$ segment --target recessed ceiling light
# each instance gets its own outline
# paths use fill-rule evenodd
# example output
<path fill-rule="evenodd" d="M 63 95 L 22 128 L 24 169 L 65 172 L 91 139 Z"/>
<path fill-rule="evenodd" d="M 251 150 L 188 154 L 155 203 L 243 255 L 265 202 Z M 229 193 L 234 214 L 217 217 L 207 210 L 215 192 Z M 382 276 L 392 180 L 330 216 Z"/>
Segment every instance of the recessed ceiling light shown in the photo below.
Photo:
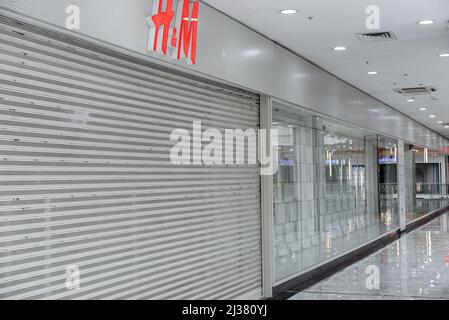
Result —
<path fill-rule="evenodd" d="M 434 114 L 433 114 L 428 117 L 432 118 L 434 118 L 438 117 Z"/>
<path fill-rule="evenodd" d="M 279 12 L 282 14 L 287 15 L 296 14 L 297 12 L 297 10 L 293 9 L 284 9 Z"/>
<path fill-rule="evenodd" d="M 376 75 L 379 73 L 376 71 L 370 71 L 366 73 L 369 75 Z"/>
<path fill-rule="evenodd" d="M 417 22 L 418 24 L 423 25 L 428 25 L 433 24 L 436 22 L 433 20 L 427 19 L 425 20 L 421 20 Z"/>
<path fill-rule="evenodd" d="M 449 125 L 444 125 L 444 128 L 449 128 Z"/>
<path fill-rule="evenodd" d="M 407 102 L 411 103 L 417 101 L 413 98 L 409 99 L 407 99 Z"/>
<path fill-rule="evenodd" d="M 437 121 L 438 124 L 443 124 L 445 122 L 441 121 Z"/>
<path fill-rule="evenodd" d="M 336 51 L 345 51 L 347 48 L 343 46 L 336 46 L 338 47 L 334 47 L 333 50 Z"/>
<path fill-rule="evenodd" d="M 437 55 L 440 57 L 449 57 L 449 53 L 442 53 Z"/>
<path fill-rule="evenodd" d="M 422 107 L 418 109 L 421 111 L 425 111 L 428 109 L 426 107 Z"/>

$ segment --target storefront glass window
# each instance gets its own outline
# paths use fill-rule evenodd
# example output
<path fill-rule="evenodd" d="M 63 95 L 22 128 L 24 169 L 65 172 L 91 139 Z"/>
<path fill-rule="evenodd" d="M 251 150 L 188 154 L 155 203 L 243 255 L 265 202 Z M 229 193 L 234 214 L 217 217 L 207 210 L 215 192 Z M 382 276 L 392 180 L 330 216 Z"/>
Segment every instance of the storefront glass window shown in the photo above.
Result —
<path fill-rule="evenodd" d="M 447 155 L 443 153 L 423 147 L 410 145 L 408 153 L 406 151 L 406 159 L 408 167 L 406 178 L 406 218 L 407 222 L 411 222 L 427 214 L 449 205 L 449 196 L 447 180 Z"/>
<path fill-rule="evenodd" d="M 397 172 L 398 168 L 397 164 L 398 158 L 398 143 L 396 139 L 382 137 L 378 137 L 378 150 L 379 172 L 379 206 L 381 218 L 386 224 L 390 224 L 399 225 L 399 212 L 398 189 L 398 181 Z"/>
<path fill-rule="evenodd" d="M 397 209 L 388 211 L 388 217 L 382 216 L 379 209 L 378 152 L 378 137 L 362 130 L 334 121 L 323 119 L 315 115 L 289 108 L 276 103 L 273 108 L 273 127 L 279 131 L 279 172 L 273 177 L 274 203 L 274 263 L 276 283 L 280 283 L 306 270 L 331 259 L 373 239 L 378 237 L 397 225 Z"/>

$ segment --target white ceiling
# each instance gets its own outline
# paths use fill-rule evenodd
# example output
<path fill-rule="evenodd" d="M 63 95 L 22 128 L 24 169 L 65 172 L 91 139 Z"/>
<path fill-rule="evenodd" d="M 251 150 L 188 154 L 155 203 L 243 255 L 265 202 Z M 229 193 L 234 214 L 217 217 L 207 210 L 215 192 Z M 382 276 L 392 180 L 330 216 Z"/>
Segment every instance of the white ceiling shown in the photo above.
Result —
<path fill-rule="evenodd" d="M 439 120 L 449 123 L 449 58 L 440 58 L 436 54 L 449 51 L 449 0 L 297 0 L 203 0 L 208 4 L 304 57 L 326 70 L 413 118 L 428 127 L 449 138 L 449 130 L 436 122 Z M 377 5 L 380 9 L 380 31 L 392 31 L 397 37 L 398 41 L 372 44 L 361 43 L 356 36 L 357 33 L 374 32 L 364 27 L 367 16 L 365 10 L 368 5 Z M 422 84 L 436 86 L 439 91 L 432 96 L 438 100 L 432 100 L 431 96 L 415 96 L 417 102 L 411 103 L 406 102 L 406 98 L 392 90 L 397 87 L 417 86 Z M 297 9 L 298 13 L 294 15 L 279 15 L 280 9 Z M 416 22 L 424 19 L 432 19 L 436 21 L 434 25 L 421 26 Z M 331 49 L 336 46 L 346 46 L 347 50 L 343 52 L 336 52 Z M 369 76 L 365 73 L 373 70 L 380 73 L 375 76 Z M 419 111 L 419 107 L 427 107 L 428 111 Z M 432 119 L 428 117 L 432 114 L 436 114 L 438 118 Z M 312 20 L 307 19 L 312 16 Z"/>

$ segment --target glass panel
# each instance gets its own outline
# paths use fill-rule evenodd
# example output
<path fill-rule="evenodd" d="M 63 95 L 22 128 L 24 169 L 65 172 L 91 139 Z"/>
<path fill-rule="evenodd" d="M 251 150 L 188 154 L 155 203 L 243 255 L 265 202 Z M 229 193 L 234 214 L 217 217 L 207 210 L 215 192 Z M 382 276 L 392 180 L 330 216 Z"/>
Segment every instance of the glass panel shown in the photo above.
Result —
<path fill-rule="evenodd" d="M 399 214 L 398 191 L 397 168 L 397 155 L 398 151 L 397 144 L 397 140 L 383 137 L 379 137 L 378 142 L 379 172 L 379 202 L 381 218 L 387 225 L 392 224 L 399 225 Z"/>
<path fill-rule="evenodd" d="M 409 201 L 407 208 L 407 223 L 415 220 L 427 214 L 449 205 L 448 197 L 447 174 L 447 155 L 440 152 L 417 146 L 410 146 L 410 158 L 408 171 L 412 177 L 407 186 L 407 198 Z"/>

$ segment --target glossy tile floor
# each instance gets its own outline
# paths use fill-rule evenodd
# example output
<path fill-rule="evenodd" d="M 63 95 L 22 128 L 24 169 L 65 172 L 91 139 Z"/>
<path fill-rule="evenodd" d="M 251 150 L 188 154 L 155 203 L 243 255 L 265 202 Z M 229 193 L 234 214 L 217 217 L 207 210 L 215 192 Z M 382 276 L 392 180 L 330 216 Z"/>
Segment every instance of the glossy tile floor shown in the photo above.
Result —
<path fill-rule="evenodd" d="M 293 300 L 397 300 L 440 299 L 449 300 L 449 214 L 445 214 L 427 225 L 402 237 L 397 241 L 374 254 L 345 269 L 328 279 L 292 297 Z"/>

